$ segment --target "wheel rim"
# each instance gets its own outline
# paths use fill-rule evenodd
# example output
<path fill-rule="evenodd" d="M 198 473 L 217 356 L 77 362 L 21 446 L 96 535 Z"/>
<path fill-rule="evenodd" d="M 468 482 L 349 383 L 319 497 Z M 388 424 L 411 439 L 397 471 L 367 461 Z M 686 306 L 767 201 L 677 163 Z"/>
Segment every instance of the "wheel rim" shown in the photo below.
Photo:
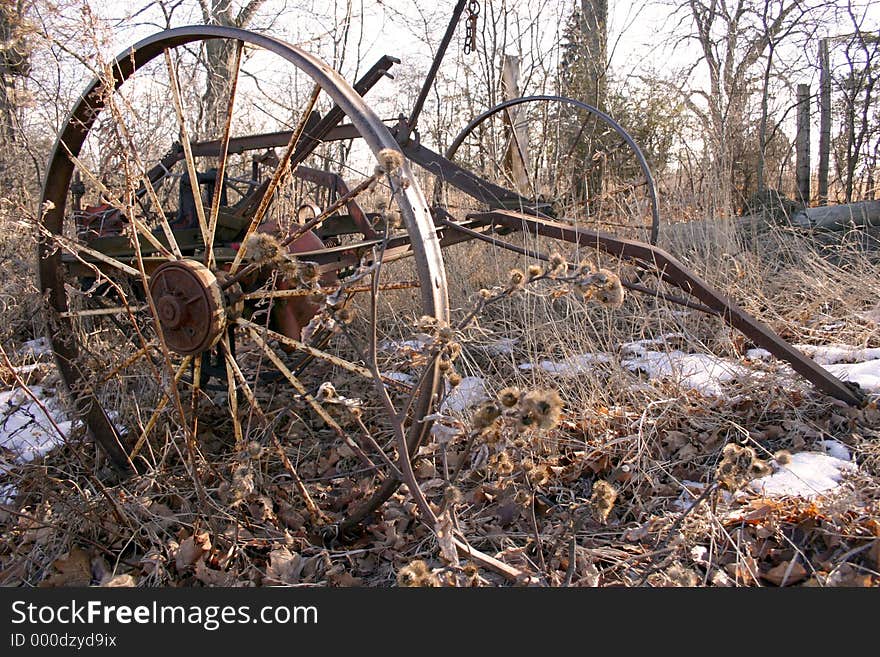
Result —
<path fill-rule="evenodd" d="M 43 233 L 40 246 L 40 283 L 54 313 L 53 346 L 62 376 L 87 427 L 118 467 L 132 469 L 131 450 L 146 443 L 159 422 L 154 416 L 178 414 L 183 428 L 195 436 L 205 377 L 225 377 L 236 443 L 246 442 L 255 414 L 270 415 L 258 374 L 265 366 L 315 413 L 323 402 L 314 399 L 315 387 L 302 382 L 284 351 L 303 354 L 337 377 L 337 389 L 354 373 L 373 383 L 357 353 L 307 345 L 274 329 L 275 314 L 296 285 L 277 286 L 283 261 L 289 270 L 296 259 L 283 251 L 280 260 L 249 262 L 242 254 L 248 247 L 223 255 L 212 247 L 190 252 L 169 235 L 160 217 L 168 213 L 159 188 L 143 184 L 146 158 L 122 147 L 124 168 L 140 180 L 146 199 L 107 182 L 108 198 L 119 200 L 137 217 L 136 202 L 140 202 L 142 226 L 131 220 L 130 257 L 108 255 L 77 234 L 65 209 L 74 171 L 85 174 L 95 190 L 104 184 L 86 162 L 108 115 L 118 144 L 131 146 L 138 138 L 124 127 L 135 93 L 126 96 L 127 86 L 165 57 L 180 135 L 194 132 L 184 111 L 178 68 L 172 59 L 186 56 L 185 46 L 222 38 L 242 50 L 244 43 L 282 59 L 312 83 L 314 95 L 293 122 L 303 127 L 317 102 L 340 107 L 374 163 L 380 151 L 400 151 L 389 131 L 343 79 L 319 60 L 277 39 L 236 29 L 198 26 L 174 29 L 143 40 L 118 57 L 111 66 L 112 80 L 94 79 L 73 111 L 55 147 L 43 191 Z M 392 174 L 373 175 L 377 188 L 361 190 L 364 196 L 381 197 L 398 212 L 404 226 L 390 237 L 401 242 L 406 232 L 412 241 L 409 291 L 399 292 L 400 272 L 384 262 L 349 291 L 345 281 L 311 280 L 309 285 L 333 292 L 357 306 L 356 292 L 384 295 L 374 303 L 390 307 L 403 294 L 411 307 L 393 321 L 427 315 L 447 321 L 445 270 L 425 198 L 404 161 Z M 428 361 L 416 377 L 421 383 L 408 407 L 407 451 L 414 452 L 431 426 L 416 421 L 428 413 L 439 381 L 435 365 Z M 361 520 L 397 488 L 399 482 L 385 470 L 363 502 L 341 513 L 347 527 Z M 219 193 L 197 207 L 198 226 L 193 229 L 202 244 L 216 245 Z M 407 330 L 403 326 L 368 321 L 341 329 L 345 337 L 394 336 Z M 153 399 L 129 419 L 107 397 L 122 398 L 136 382 L 151 389 L 131 391 Z M 267 202 L 264 218 L 278 226 L 276 243 L 296 233 L 296 227 L 282 231 L 274 207 L 280 202 Z M 225 125 L 218 136 L 228 147 L 236 92 L 232 85 Z M 278 184 L 266 198 L 285 198 L 283 166 L 277 166 Z M 195 158 L 187 151 L 181 163 L 190 181 L 197 172 Z M 308 258 L 323 259 L 323 272 L 334 271 L 333 259 L 311 249 Z M 109 367 L 100 357 L 105 347 L 121 351 Z M 380 366 L 393 366 L 396 355 L 383 353 Z M 96 373 L 98 368 L 115 383 L 112 392 Z M 219 178 L 226 180 L 228 157 L 221 158 Z M 342 171 L 349 174 L 368 165 L 364 159 Z M 263 322 L 255 321 L 254 306 L 263 303 Z M 398 399 L 400 387 L 386 379 L 385 385 Z M 84 307 L 85 298 L 111 308 Z M 236 340 L 249 341 L 249 350 L 236 349 Z M 162 211 L 150 214 L 144 206 L 162 205 Z M 370 263 L 370 248 L 357 251 Z M 292 152 L 300 142 L 292 137 L 288 147 Z M 135 374 L 137 365 L 153 375 Z M 371 276 L 377 277 L 377 287 L 370 291 Z M 240 281 L 232 280 L 250 270 L 255 270 Z M 379 412 L 361 422 L 378 421 Z M 309 195 L 300 188 L 289 195 Z M 249 415 L 236 407 L 250 405 Z M 93 336 L 107 335 L 106 344 Z M 146 257 L 138 256 L 144 244 Z M 316 148 L 313 158 L 323 157 Z"/>
<path fill-rule="evenodd" d="M 645 156 L 630 134 L 609 115 L 586 103 L 561 96 L 539 95 L 512 99 L 499 104 L 476 117 L 459 133 L 447 149 L 446 158 L 462 164 L 464 159 L 471 169 L 485 178 L 530 199 L 546 194 L 550 203 L 564 201 L 563 208 L 550 208 L 558 216 L 590 228 L 656 244 L 660 225 L 659 206 L 653 178 Z M 589 173 L 601 169 L 609 181 L 599 181 L 611 191 L 587 189 L 582 193 L 572 192 L 570 178 L 576 178 L 588 186 L 592 183 Z M 629 212 L 622 212 L 628 204 L 617 201 L 621 193 L 630 194 L 638 186 L 644 186 L 642 198 L 634 198 L 637 207 Z M 583 204 L 594 205 L 586 196 L 598 196 L 600 207 L 593 207 L 593 216 L 584 216 Z M 619 180 L 623 171 L 626 177 L 637 171 L 641 178 L 637 181 Z M 611 151 L 616 163 L 607 164 L 608 154 L 603 151 Z M 595 163 L 599 155 L 606 160 L 601 166 Z M 485 155 L 474 161 L 474 150 Z M 605 134 L 596 134 L 600 128 Z"/>

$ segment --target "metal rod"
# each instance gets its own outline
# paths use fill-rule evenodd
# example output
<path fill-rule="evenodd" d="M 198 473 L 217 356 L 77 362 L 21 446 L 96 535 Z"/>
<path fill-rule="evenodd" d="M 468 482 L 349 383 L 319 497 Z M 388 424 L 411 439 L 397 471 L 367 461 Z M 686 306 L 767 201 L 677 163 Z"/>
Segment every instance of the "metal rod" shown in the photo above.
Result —
<path fill-rule="evenodd" d="M 435 55 L 430 68 L 425 78 L 424 82 L 406 125 L 408 129 L 406 134 L 397 135 L 402 144 L 408 141 L 411 134 L 415 129 L 417 121 L 432 86 L 461 16 L 465 8 L 466 0 L 459 0 L 453 10 L 452 15 L 445 34 Z"/>

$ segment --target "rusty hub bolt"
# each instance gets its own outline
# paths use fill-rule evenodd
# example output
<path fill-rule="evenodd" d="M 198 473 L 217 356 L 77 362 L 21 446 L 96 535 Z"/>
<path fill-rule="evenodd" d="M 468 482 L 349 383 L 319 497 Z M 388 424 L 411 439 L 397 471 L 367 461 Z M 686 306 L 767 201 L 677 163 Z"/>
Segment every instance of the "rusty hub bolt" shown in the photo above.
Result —
<path fill-rule="evenodd" d="M 206 351 L 216 344 L 226 325 L 226 310 L 222 291 L 215 275 L 204 265 L 194 260 L 181 260 L 164 263 L 153 272 L 150 282 L 150 291 L 156 306 L 158 316 L 167 346 L 178 354 L 191 355 Z"/>

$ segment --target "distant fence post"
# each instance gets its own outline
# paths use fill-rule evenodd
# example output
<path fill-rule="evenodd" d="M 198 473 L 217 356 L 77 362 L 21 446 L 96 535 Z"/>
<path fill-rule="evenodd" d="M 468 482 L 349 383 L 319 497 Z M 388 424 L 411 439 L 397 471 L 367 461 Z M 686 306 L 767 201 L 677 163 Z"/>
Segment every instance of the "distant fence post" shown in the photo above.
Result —
<path fill-rule="evenodd" d="M 521 195 L 530 196 L 538 192 L 529 188 L 529 177 L 530 159 L 528 137 L 528 127 L 525 121 L 525 112 L 520 113 L 522 108 L 514 106 L 505 111 L 503 119 L 509 130 L 509 143 L 505 158 L 505 163 L 515 182 L 517 190 Z M 519 81 L 520 75 L 520 61 L 517 55 L 504 55 L 502 70 L 502 84 L 505 101 L 520 97 Z"/>
<path fill-rule="evenodd" d="M 798 84 L 797 89 L 797 124 L 796 147 L 796 169 L 797 201 L 807 208 L 810 203 L 810 173 L 810 88 L 808 84 Z"/>
<path fill-rule="evenodd" d="M 818 176 L 818 205 L 827 205 L 828 197 L 828 181 L 830 150 L 831 116 L 831 88 L 829 52 L 827 39 L 821 39 L 819 43 L 820 87 L 819 99 L 820 119 Z"/>

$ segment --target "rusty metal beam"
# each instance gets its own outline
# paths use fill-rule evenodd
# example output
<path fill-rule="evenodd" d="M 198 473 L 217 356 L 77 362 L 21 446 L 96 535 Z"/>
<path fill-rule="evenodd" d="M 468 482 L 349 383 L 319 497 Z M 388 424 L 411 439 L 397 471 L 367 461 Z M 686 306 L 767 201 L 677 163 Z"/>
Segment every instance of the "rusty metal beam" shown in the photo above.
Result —
<path fill-rule="evenodd" d="M 609 234 L 584 229 L 507 210 L 498 210 L 469 216 L 473 220 L 498 224 L 510 229 L 560 240 L 599 250 L 618 258 L 633 260 L 645 268 L 655 269 L 661 279 L 698 299 L 728 324 L 777 357 L 789 363 L 793 369 L 819 389 L 833 397 L 854 406 L 862 405 L 866 398 L 857 385 L 843 382 L 781 338 L 767 326 L 741 309 L 731 300 L 714 289 L 665 250 L 643 243 L 615 237 Z"/>

